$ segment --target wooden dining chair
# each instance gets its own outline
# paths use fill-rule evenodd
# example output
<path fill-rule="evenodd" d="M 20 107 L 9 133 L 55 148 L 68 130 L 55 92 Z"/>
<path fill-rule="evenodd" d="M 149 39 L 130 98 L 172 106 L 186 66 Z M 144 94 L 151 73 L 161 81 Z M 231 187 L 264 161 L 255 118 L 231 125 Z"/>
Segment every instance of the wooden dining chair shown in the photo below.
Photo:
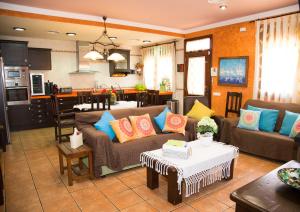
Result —
<path fill-rule="evenodd" d="M 91 103 L 92 99 L 92 92 L 90 91 L 79 91 L 78 93 L 77 91 L 78 104 Z"/>
<path fill-rule="evenodd" d="M 62 138 L 65 137 L 67 137 L 72 134 L 75 126 L 75 111 L 74 113 L 73 109 L 61 109 L 60 106 L 63 105 L 63 100 L 62 100 L 55 95 L 51 95 L 51 104 L 53 117 L 54 121 L 55 135 L 55 139 L 60 143 L 62 142 Z M 67 129 L 68 128 L 72 128 L 72 133 L 68 133 L 64 134 L 62 132 L 63 129 Z"/>
<path fill-rule="evenodd" d="M 242 101 L 242 93 L 240 92 L 227 92 L 226 104 L 225 115 L 226 119 L 228 117 L 228 113 L 232 113 L 237 114 L 238 118 L 240 116 L 240 112 Z"/>
<path fill-rule="evenodd" d="M 148 104 L 151 105 L 159 105 L 159 90 L 147 90 L 148 96 Z"/>
<path fill-rule="evenodd" d="M 116 93 L 117 101 L 126 101 L 125 97 L 126 97 L 124 90 L 116 90 Z"/>
<path fill-rule="evenodd" d="M 144 107 L 148 105 L 148 92 L 144 91 L 142 92 L 138 92 L 136 95 L 137 103 L 137 107 Z"/>
<path fill-rule="evenodd" d="M 108 110 L 110 110 L 111 104 L 110 105 L 111 94 L 100 94 L 98 95 L 93 95 L 92 102 L 92 107 L 91 107 L 93 111 Z M 102 107 L 100 107 L 100 102 L 102 105 Z"/>

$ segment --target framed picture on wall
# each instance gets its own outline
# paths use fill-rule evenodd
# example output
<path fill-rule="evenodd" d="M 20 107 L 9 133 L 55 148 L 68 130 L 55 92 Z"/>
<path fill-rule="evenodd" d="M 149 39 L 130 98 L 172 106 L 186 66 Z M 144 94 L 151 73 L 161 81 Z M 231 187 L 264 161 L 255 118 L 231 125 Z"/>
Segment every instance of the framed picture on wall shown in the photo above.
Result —
<path fill-rule="evenodd" d="M 218 85 L 228 86 L 232 86 L 247 87 L 248 81 L 248 63 L 249 57 L 247 56 L 243 56 L 239 57 L 223 57 L 219 58 L 218 80 Z"/>

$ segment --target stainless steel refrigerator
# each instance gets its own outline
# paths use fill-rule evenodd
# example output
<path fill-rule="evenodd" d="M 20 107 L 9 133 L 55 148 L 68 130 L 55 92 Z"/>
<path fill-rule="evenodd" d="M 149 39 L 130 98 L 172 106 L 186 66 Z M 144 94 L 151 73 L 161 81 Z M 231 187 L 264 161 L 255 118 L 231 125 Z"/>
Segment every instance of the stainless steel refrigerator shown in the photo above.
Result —
<path fill-rule="evenodd" d="M 5 130 L 4 135 L 4 140 L 6 143 L 6 144 L 10 143 L 10 134 L 8 118 L 7 112 L 8 106 L 7 108 L 6 93 L 5 89 L 4 84 L 5 86 L 4 79 L 4 68 L 3 59 L 4 58 L 0 57 L 0 95 L 0 123 L 4 125 Z"/>

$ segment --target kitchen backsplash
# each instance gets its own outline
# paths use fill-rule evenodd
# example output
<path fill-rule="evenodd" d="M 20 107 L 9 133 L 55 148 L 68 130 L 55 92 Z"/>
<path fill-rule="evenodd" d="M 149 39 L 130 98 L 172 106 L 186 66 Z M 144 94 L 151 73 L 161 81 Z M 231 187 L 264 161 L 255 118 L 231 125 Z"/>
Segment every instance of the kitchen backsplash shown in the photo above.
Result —
<path fill-rule="evenodd" d="M 125 77 L 109 77 L 109 64 L 105 62 L 101 63 L 95 63 L 91 65 L 90 69 L 98 72 L 94 74 L 70 74 L 68 73 L 76 71 L 76 45 L 75 41 L 67 41 L 22 37 L 4 36 L 0 36 L 0 39 L 28 41 L 29 42 L 28 47 L 45 48 L 51 48 L 52 70 L 48 71 L 31 71 L 37 73 L 43 73 L 45 77 L 45 81 L 52 81 L 60 87 L 66 87 L 70 86 L 76 89 L 85 88 L 91 88 L 102 85 L 113 86 L 119 85 L 122 87 L 134 87 L 138 83 L 142 83 L 142 77 L 135 74 L 130 74 Z M 131 53 L 130 62 L 130 68 L 134 69 L 136 63 L 141 60 L 140 52 L 140 48 L 131 48 Z M 126 47 L 120 47 L 126 49 L 130 49 L 130 48 Z"/>

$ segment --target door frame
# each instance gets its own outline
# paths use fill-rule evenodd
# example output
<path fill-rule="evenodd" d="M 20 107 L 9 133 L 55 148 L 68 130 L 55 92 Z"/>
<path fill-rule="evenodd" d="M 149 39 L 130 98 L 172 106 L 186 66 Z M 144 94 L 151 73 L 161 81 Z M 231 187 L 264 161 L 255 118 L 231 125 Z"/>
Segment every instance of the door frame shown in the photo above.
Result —
<path fill-rule="evenodd" d="M 206 65 L 205 70 L 206 68 L 206 74 L 208 74 L 208 79 L 206 76 L 205 78 L 205 82 L 208 88 L 207 96 L 208 98 L 209 107 L 211 107 L 211 100 L 212 86 L 211 69 L 212 65 L 213 47 L 213 38 L 212 34 L 208 34 L 210 35 L 199 36 L 201 37 L 196 37 L 184 40 L 184 96 L 199 96 L 197 95 L 189 95 L 188 93 L 187 86 L 188 66 L 188 58 L 191 57 L 203 56 L 207 57 Z M 203 50 L 192 52 L 186 52 L 186 43 L 190 41 L 202 39 L 206 39 L 204 38 L 210 38 L 210 49 L 208 50 Z"/>

